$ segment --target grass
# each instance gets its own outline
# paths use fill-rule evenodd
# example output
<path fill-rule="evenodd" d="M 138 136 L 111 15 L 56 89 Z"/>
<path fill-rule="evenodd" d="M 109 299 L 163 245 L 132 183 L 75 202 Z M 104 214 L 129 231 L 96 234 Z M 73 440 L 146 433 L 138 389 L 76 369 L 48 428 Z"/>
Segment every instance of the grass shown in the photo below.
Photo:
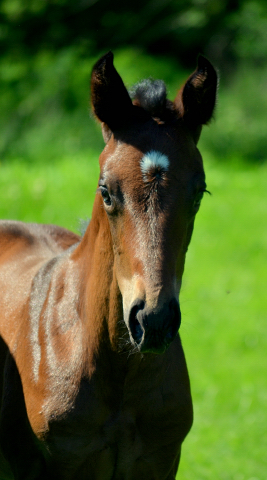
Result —
<path fill-rule="evenodd" d="M 185 442 L 178 479 L 186 480 L 266 480 L 266 406 L 267 398 L 266 361 L 267 337 L 265 333 L 267 273 L 264 260 L 267 255 L 267 231 L 265 223 L 267 216 L 267 204 L 265 200 L 267 185 L 267 164 L 255 167 L 234 163 L 221 163 L 207 158 L 206 164 L 207 182 L 213 196 L 206 196 L 197 218 L 195 230 L 187 259 L 181 301 L 183 317 L 181 331 L 191 378 L 195 412 L 195 422 L 192 430 Z M 19 160 L 0 165 L 0 215 L 4 218 L 13 218 L 21 220 L 56 223 L 77 230 L 79 218 L 90 216 L 98 175 L 97 156 L 88 151 L 88 157 L 64 158 L 53 165 L 27 164 Z"/>
<path fill-rule="evenodd" d="M 222 480 L 267 480 L 266 452 L 267 448 L 266 427 L 266 404 L 267 400 L 266 359 L 267 338 L 266 333 L 266 294 L 267 272 L 264 260 L 267 254 L 267 231 L 266 227 L 267 207 L 265 196 L 267 185 L 267 165 L 254 167 L 231 163 L 225 164 L 209 161 L 206 165 L 208 185 L 213 195 L 205 198 L 196 223 L 195 232 L 188 254 L 181 303 L 183 322 L 181 331 L 190 372 L 195 409 L 195 421 L 193 429 L 185 442 L 179 478 L 185 480 L 206 480 L 215 478 Z"/>
<path fill-rule="evenodd" d="M 0 204 L 0 217 L 7 219 L 17 219 L 29 222 L 52 223 L 61 225 L 76 231 L 79 229 L 79 220 L 89 218 L 92 209 L 94 194 L 97 187 L 98 175 L 98 155 L 88 151 L 88 157 L 84 156 L 69 158 L 64 158 L 53 164 L 49 163 L 36 165 L 31 163 L 26 163 L 19 159 L 0 165 L 0 189 L 2 198 Z"/>

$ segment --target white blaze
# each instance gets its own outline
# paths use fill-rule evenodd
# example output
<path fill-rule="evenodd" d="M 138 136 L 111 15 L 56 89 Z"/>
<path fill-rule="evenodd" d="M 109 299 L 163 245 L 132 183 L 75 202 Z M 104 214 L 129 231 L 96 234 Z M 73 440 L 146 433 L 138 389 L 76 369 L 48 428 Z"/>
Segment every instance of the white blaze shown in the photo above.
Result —
<path fill-rule="evenodd" d="M 152 150 L 151 150 L 144 155 L 141 160 L 140 163 L 142 173 L 145 175 L 151 170 L 159 168 L 163 171 L 167 171 L 169 166 L 169 160 L 167 156 L 158 151 Z"/>

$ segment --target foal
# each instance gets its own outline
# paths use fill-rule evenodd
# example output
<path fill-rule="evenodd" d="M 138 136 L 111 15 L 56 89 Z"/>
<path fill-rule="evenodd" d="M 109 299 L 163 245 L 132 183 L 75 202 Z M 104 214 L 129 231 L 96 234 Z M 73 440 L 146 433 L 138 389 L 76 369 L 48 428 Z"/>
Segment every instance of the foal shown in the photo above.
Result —
<path fill-rule="evenodd" d="M 0 443 L 2 451 L 0 471 L 1 478 L 26 480 L 174 480 L 178 467 L 182 442 L 192 425 L 192 407 L 188 374 L 178 331 L 181 319 L 179 297 L 186 251 L 192 235 L 194 220 L 206 187 L 202 160 L 196 145 L 203 125 L 209 121 L 214 109 L 217 78 L 214 68 L 205 58 L 199 57 L 197 69 L 189 78 L 173 102 L 167 100 L 165 85 L 160 81 L 143 81 L 136 87 L 132 101 L 119 75 L 113 65 L 113 55 L 109 52 L 97 62 L 93 69 L 91 83 L 92 101 L 95 114 L 101 122 L 106 145 L 100 156 L 100 176 L 90 224 L 82 238 L 60 227 L 4 221 L 0 224 L 0 347 L 2 401 L 0 423 Z"/>

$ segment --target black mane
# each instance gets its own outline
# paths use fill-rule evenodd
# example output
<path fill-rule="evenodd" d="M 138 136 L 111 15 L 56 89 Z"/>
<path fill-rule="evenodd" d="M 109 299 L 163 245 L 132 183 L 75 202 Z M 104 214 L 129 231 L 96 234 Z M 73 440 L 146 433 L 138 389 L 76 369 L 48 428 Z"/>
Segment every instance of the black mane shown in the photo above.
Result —
<path fill-rule="evenodd" d="M 133 101 L 133 103 L 141 107 L 146 111 L 153 117 L 162 117 L 167 107 L 167 95 L 166 86 L 163 80 L 144 79 L 135 85 L 133 87 L 130 91 L 130 95 Z"/>

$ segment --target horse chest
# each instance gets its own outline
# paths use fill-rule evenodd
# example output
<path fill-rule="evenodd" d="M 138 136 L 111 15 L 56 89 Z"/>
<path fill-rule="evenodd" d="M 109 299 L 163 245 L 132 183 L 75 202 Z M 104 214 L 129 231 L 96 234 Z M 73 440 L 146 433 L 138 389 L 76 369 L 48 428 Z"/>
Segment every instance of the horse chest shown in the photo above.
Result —
<path fill-rule="evenodd" d="M 46 444 L 52 458 L 51 471 L 56 473 L 56 478 L 70 480 L 76 479 L 109 480 L 157 478 L 153 473 L 156 468 L 164 470 L 159 478 L 164 479 L 166 472 L 179 451 L 180 440 L 175 427 L 173 425 L 173 406 L 171 401 L 164 404 L 161 391 L 157 388 L 151 395 L 151 391 L 137 397 L 133 395 L 134 388 L 122 396 L 113 397 L 112 405 L 97 397 L 89 384 L 82 386 L 80 395 L 78 395 L 75 406 L 66 417 L 59 420 L 51 419 L 49 431 L 46 440 Z M 166 448 L 166 454 L 163 453 Z"/>
<path fill-rule="evenodd" d="M 103 411 L 102 412 L 92 408 L 90 415 L 79 412 L 80 419 L 70 418 L 51 426 L 49 434 L 46 440 L 46 444 L 53 458 L 51 465 L 51 472 L 56 472 L 57 478 L 67 480 L 73 480 L 77 478 L 84 480 L 89 478 L 93 480 L 108 480 L 115 479 L 119 470 L 125 470 L 124 463 L 127 454 L 127 465 L 126 470 L 129 470 L 142 450 L 142 440 L 137 428 L 134 417 L 121 412 L 117 414 L 107 413 L 102 405 Z"/>

